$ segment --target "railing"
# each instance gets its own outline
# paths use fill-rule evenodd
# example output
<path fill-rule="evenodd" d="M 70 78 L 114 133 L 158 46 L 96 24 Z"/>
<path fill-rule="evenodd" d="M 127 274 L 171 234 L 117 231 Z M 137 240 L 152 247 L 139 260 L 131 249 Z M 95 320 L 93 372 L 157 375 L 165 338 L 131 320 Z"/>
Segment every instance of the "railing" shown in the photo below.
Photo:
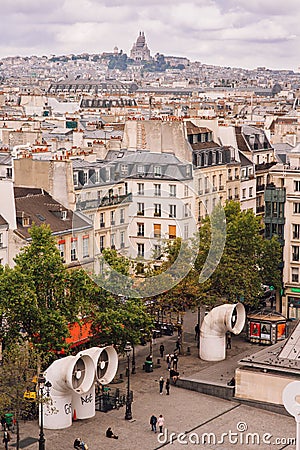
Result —
<path fill-rule="evenodd" d="M 264 206 L 259 206 L 256 208 L 256 212 L 259 213 L 264 212 L 265 208 Z"/>
<path fill-rule="evenodd" d="M 256 190 L 258 192 L 264 191 L 265 187 L 265 184 L 260 184 L 262 185 L 257 185 Z"/>
<path fill-rule="evenodd" d="M 122 203 L 132 202 L 132 193 L 125 195 L 116 195 L 112 196 L 104 197 L 101 199 L 95 199 L 83 201 L 77 201 L 76 205 L 76 209 L 79 210 L 85 210 L 98 208 L 108 206 L 116 205 Z"/>

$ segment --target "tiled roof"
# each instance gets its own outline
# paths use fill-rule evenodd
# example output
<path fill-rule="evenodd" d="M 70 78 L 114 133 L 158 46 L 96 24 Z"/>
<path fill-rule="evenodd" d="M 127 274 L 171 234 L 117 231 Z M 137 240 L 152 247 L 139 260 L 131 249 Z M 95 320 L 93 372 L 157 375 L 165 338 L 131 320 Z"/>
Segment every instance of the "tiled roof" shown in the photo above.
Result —
<path fill-rule="evenodd" d="M 45 224 L 49 225 L 53 233 L 60 233 L 82 228 L 91 228 L 92 227 L 89 221 L 81 216 L 63 207 L 60 203 L 55 200 L 46 192 L 42 189 L 30 188 L 14 188 L 17 220 L 17 228 L 19 233 L 26 239 L 30 238 L 29 231 L 30 226 L 34 223 L 38 226 Z M 22 217 L 29 218 L 29 226 L 24 226 L 22 219 Z M 61 211 L 66 211 L 66 219 L 62 218 Z"/>

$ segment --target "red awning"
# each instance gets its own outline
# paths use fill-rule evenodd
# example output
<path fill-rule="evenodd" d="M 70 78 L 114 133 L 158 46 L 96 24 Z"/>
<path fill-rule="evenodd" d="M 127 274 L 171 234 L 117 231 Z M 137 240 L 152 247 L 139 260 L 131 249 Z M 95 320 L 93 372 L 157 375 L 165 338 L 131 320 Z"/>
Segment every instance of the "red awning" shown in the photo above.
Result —
<path fill-rule="evenodd" d="M 72 348 L 85 343 L 89 341 L 89 340 L 92 335 L 91 328 L 92 322 L 88 321 L 87 322 L 83 322 L 80 324 L 77 322 L 72 323 L 68 325 L 69 330 L 70 334 L 70 337 L 66 338 L 66 343 L 70 345 L 71 349 Z"/>

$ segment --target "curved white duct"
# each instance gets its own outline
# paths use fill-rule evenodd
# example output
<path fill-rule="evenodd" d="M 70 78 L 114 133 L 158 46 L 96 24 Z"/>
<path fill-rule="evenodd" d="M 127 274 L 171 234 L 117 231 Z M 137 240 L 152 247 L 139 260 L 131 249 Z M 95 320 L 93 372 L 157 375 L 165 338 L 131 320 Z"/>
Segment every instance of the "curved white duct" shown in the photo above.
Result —
<path fill-rule="evenodd" d="M 54 361 L 44 373 L 45 378 L 51 383 L 50 394 L 50 401 L 43 405 L 43 409 L 44 427 L 48 429 L 62 429 L 71 426 L 72 422 L 72 395 L 75 391 L 78 394 L 83 394 L 89 391 L 94 382 L 95 374 L 94 363 L 92 359 L 89 355 L 78 355 L 74 356 L 70 356 Z"/>
<path fill-rule="evenodd" d="M 118 356 L 115 348 L 111 346 L 108 346 L 103 348 L 95 347 L 82 351 L 77 355 L 87 355 L 92 358 L 94 366 L 94 379 L 100 384 L 105 385 L 110 383 L 115 376 L 118 368 Z M 95 413 L 95 383 L 93 383 L 89 391 L 83 394 L 79 394 L 75 392 L 72 395 L 72 403 L 74 414 L 76 413 L 77 419 L 84 419 L 94 417 Z"/>
<path fill-rule="evenodd" d="M 235 334 L 239 334 L 242 330 L 244 326 L 246 316 L 244 306 L 240 303 L 235 304 L 224 304 L 212 309 L 204 318 L 200 330 L 200 347 L 199 354 L 201 359 L 208 361 L 220 361 L 225 359 L 226 355 L 226 332 L 229 331 Z"/>

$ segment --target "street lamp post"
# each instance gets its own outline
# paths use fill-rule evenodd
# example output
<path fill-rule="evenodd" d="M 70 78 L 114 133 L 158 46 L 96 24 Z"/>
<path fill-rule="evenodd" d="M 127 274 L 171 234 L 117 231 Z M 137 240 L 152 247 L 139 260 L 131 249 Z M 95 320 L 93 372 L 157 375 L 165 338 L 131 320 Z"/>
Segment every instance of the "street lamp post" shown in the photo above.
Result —
<path fill-rule="evenodd" d="M 127 357 L 127 392 L 126 403 L 125 420 L 131 420 L 132 418 L 131 404 L 130 389 L 130 356 L 132 348 L 130 344 L 131 343 L 127 343 L 125 348 L 124 349 L 125 352 Z"/>
<path fill-rule="evenodd" d="M 136 365 L 135 356 L 135 348 L 133 344 L 132 346 L 132 351 L 133 349 L 132 358 L 132 369 L 131 373 L 134 374 L 136 373 L 136 368 L 135 363 Z"/>
<path fill-rule="evenodd" d="M 40 374 L 38 378 L 39 395 L 40 399 L 40 426 L 39 441 L 38 439 L 39 445 L 38 450 L 45 450 L 45 441 L 44 432 L 43 413 L 43 408 L 44 390 L 46 387 L 46 395 L 49 396 L 49 392 L 52 385 L 48 380 L 48 383 L 43 375 L 44 374 Z"/>

